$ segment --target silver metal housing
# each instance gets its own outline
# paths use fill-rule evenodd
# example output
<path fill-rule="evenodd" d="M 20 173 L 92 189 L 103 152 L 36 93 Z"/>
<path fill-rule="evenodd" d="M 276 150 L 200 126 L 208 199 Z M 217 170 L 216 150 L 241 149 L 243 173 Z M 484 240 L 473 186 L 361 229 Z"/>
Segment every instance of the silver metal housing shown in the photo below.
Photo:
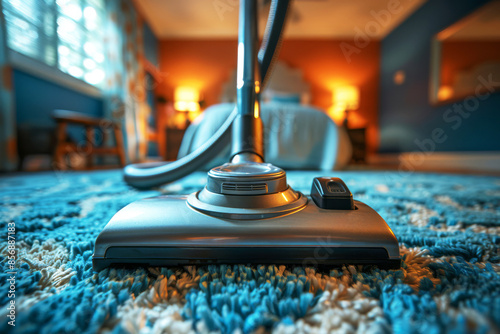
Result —
<path fill-rule="evenodd" d="M 227 163 L 209 170 L 206 189 L 212 193 L 234 195 L 256 195 L 271 194 L 285 191 L 288 187 L 286 179 L 286 174 L 284 170 L 269 163 L 244 162 L 240 163 Z"/>
<path fill-rule="evenodd" d="M 308 202 L 307 198 L 300 193 L 288 188 L 284 192 L 270 194 L 245 196 L 239 195 L 225 195 L 213 193 L 206 189 L 189 195 L 187 199 L 188 204 L 193 208 L 208 215 L 221 218 L 245 220 L 271 218 L 285 215 L 293 213 L 304 208 Z"/>
<path fill-rule="evenodd" d="M 246 162 L 239 163 L 227 163 L 209 170 L 207 185 L 203 190 L 189 195 L 187 201 L 192 208 L 214 217 L 245 220 L 252 219 L 263 219 L 281 216 L 295 212 L 306 206 L 308 200 L 301 193 L 293 191 L 286 183 L 286 174 L 283 170 L 268 163 Z"/>
<path fill-rule="evenodd" d="M 97 238 L 93 258 L 94 269 L 99 270 L 113 264 L 137 264 L 154 266 L 196 264 L 237 263 L 289 263 L 306 265 L 335 264 L 375 264 L 385 267 L 399 267 L 400 259 L 397 239 L 385 221 L 372 209 L 363 203 L 355 201 L 356 210 L 327 210 L 317 207 L 311 199 L 301 210 L 294 213 L 273 218 L 248 220 L 223 219 L 206 214 L 190 206 L 187 196 L 161 196 L 142 200 L 129 204 L 115 215 Z"/>

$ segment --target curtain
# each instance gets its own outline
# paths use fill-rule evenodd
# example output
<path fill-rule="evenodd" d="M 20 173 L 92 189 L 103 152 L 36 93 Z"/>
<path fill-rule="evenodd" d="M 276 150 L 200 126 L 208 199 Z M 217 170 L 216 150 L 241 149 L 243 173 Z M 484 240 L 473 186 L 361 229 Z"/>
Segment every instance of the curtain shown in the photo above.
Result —
<path fill-rule="evenodd" d="M 7 53 L 5 23 L 2 7 L 2 3 L 0 0 L 0 171 L 11 171 L 16 169 L 17 161 L 17 157 L 14 106 L 12 69 L 8 63 L 7 58 Z"/>
<path fill-rule="evenodd" d="M 105 40 L 107 64 L 106 75 L 107 79 L 104 91 L 105 101 L 105 116 L 121 121 L 124 136 L 124 140 L 128 162 L 139 162 L 145 159 L 147 152 L 147 120 L 151 111 L 146 99 L 146 79 L 144 65 L 143 27 L 144 23 L 143 19 L 135 9 L 132 0 L 108 0 L 106 3 L 108 15 Z"/>

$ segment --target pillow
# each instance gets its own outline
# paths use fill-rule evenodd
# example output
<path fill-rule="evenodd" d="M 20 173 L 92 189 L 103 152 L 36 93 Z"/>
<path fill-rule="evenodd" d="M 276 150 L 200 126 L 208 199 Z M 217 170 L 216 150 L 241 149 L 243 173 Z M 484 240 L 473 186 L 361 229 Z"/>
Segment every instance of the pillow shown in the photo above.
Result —
<path fill-rule="evenodd" d="M 273 94 L 270 99 L 270 102 L 284 103 L 293 104 L 300 104 L 301 100 L 301 98 L 300 94 Z"/>

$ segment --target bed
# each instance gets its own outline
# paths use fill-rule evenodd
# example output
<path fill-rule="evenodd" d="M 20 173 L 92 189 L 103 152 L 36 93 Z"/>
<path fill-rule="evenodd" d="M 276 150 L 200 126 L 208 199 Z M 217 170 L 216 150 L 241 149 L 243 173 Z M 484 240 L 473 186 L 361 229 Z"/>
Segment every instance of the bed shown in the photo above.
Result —
<path fill-rule="evenodd" d="M 304 81 L 300 70 L 291 68 L 282 63 L 277 63 L 267 88 L 262 93 L 261 115 L 264 125 L 264 148 L 267 162 L 286 169 L 307 169 L 326 170 L 341 169 L 350 162 L 352 151 L 351 144 L 345 128 L 337 125 L 332 121 L 325 111 L 309 105 L 310 88 L 308 83 Z M 236 96 L 236 79 L 234 73 L 228 82 L 223 85 L 221 99 L 223 103 L 210 107 L 187 128 L 179 151 L 178 158 L 182 158 L 204 144 L 219 128 L 233 109 Z M 215 159 L 207 164 L 206 168 L 213 167 L 229 161 L 230 151 L 228 142 L 225 150 Z"/>

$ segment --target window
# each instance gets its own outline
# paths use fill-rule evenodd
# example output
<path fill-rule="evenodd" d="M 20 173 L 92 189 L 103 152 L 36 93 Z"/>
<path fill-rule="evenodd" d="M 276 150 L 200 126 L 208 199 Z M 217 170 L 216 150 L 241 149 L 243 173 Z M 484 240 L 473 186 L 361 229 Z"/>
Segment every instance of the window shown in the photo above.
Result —
<path fill-rule="evenodd" d="M 105 78 L 104 65 L 104 37 L 105 13 L 104 0 L 2 0 L 7 32 L 7 45 L 12 50 L 37 60 L 97 87 L 102 87 Z"/>

